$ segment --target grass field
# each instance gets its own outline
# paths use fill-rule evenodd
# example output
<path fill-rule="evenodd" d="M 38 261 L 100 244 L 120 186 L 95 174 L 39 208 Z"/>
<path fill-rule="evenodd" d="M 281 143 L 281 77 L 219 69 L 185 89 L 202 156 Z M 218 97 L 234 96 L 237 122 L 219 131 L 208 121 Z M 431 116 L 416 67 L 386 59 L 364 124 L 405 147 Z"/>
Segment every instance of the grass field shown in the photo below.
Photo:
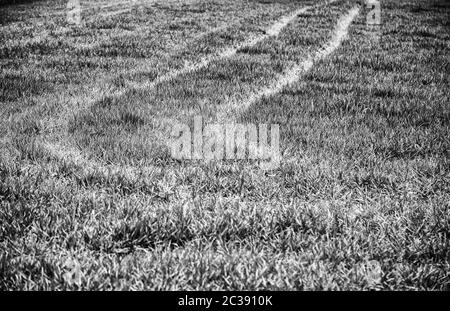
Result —
<path fill-rule="evenodd" d="M 296 0 L 145 0 L 133 5 L 133 1 L 82 1 L 82 25 L 66 24 L 66 0 L 0 2 L 0 290 L 126 290 L 130 289 L 171 290 L 359 290 L 363 289 L 450 290 L 450 4 L 444 0 L 407 0 L 381 1 L 382 22 L 378 32 L 366 26 L 367 8 L 355 0 L 318 1 Z M 166 143 L 171 124 L 178 122 L 189 124 L 200 114 L 206 122 L 266 123 L 280 125 L 282 161 L 278 169 L 262 170 L 255 161 L 180 161 L 172 158 Z"/>

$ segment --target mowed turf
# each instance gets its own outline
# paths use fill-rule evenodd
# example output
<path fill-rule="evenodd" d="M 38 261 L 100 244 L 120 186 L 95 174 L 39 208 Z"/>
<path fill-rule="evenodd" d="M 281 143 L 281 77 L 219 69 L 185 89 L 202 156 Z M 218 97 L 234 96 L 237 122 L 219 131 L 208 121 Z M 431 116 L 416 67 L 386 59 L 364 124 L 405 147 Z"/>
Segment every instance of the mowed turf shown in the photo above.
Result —
<path fill-rule="evenodd" d="M 257 100 L 244 109 L 228 110 L 229 103 L 244 103 L 247 97 L 279 79 L 287 70 L 322 48 L 332 37 L 337 23 L 357 2 L 342 0 L 304 12 L 278 34 L 238 50 L 234 56 L 212 60 L 207 66 L 177 76 L 150 89 L 133 88 L 248 39 L 263 35 L 274 22 L 294 9 L 315 4 L 305 1 L 150 1 L 138 11 L 114 15 L 113 11 L 126 8 L 126 2 L 107 9 L 109 16 L 96 18 L 94 9 L 82 27 L 65 27 L 64 16 L 55 15 L 49 24 L 35 26 L 34 22 L 21 21 L 39 33 L 50 29 L 50 34 L 36 41 L 20 31 L 20 19 L 13 7 L 3 12 L 0 36 L 8 42 L 0 46 L 1 59 L 0 200 L 0 288 L 8 289 L 449 289 L 450 162 L 449 157 L 449 6 L 443 1 L 401 0 L 382 3 L 382 23 L 378 42 L 366 26 L 366 11 L 363 7 L 349 30 L 348 38 L 332 55 L 315 63 L 298 81 L 274 95 Z M 273 123 L 280 124 L 282 157 L 281 167 L 263 172 L 255 162 L 246 161 L 189 162 L 173 160 L 163 140 L 172 121 L 191 123 L 195 114 L 212 123 L 225 109 L 228 120 L 240 123 Z M 52 1 L 20 7 L 30 18 L 39 19 L 39 5 L 52 5 Z"/>

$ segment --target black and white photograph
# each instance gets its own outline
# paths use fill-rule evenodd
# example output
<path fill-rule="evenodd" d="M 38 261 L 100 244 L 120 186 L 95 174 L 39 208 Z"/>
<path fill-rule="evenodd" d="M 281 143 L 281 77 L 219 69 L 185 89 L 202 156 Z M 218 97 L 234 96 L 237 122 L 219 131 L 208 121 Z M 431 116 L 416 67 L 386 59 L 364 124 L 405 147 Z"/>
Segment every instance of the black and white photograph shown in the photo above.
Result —
<path fill-rule="evenodd" d="M 135 291 L 181 293 L 167 300 L 167 306 L 194 307 L 201 310 L 232 306 L 269 308 L 284 301 L 270 292 L 350 291 L 450 291 L 450 0 L 0 0 L 0 292 Z M 225 293 L 218 299 L 196 293 Z"/>

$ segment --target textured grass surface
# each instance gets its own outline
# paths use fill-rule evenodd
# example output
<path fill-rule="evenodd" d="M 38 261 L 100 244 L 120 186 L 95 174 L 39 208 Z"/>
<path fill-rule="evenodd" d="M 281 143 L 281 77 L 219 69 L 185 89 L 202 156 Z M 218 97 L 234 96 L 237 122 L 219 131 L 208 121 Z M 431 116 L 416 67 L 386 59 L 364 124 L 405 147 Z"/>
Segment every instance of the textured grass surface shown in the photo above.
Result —
<path fill-rule="evenodd" d="M 400 0 L 382 3 L 382 24 L 380 42 L 371 41 L 365 22 L 367 11 L 363 8 L 350 28 L 348 38 L 332 55 L 314 64 L 298 81 L 274 95 L 257 100 L 244 110 L 227 110 L 231 102 L 239 102 L 278 79 L 279 75 L 319 50 L 332 38 L 337 21 L 355 5 L 355 1 L 342 0 L 304 12 L 278 34 L 238 50 L 234 56 L 212 60 L 208 65 L 179 75 L 150 89 L 133 88 L 262 34 L 282 16 L 313 1 L 278 1 L 150 1 L 133 13 L 112 14 L 128 6 L 121 1 L 100 12 L 94 9 L 107 2 L 89 2 L 82 27 L 67 27 L 64 21 L 64 1 L 42 1 L 1 10 L 0 27 L 0 289 L 10 289 L 449 289 L 450 164 L 449 157 L 449 5 L 444 1 Z M 261 171 L 255 163 L 244 161 L 203 163 L 172 160 L 162 140 L 171 121 L 191 122 L 194 115 L 200 114 L 210 122 L 226 109 L 228 119 L 241 123 L 280 123 L 283 160 L 278 170 Z M 41 15 L 50 4 L 55 9 L 48 20 Z"/>

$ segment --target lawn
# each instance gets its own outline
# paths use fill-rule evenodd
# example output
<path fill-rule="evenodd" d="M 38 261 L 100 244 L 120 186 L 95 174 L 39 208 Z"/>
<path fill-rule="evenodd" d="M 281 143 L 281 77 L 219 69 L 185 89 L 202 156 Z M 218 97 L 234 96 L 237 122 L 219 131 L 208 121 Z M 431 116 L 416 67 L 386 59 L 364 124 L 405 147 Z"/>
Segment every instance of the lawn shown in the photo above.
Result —
<path fill-rule="evenodd" d="M 220 0 L 148 0 L 135 7 L 131 1 L 86 1 L 82 6 L 82 25 L 67 25 L 66 1 L 53 0 L 7 4 L 0 10 L 0 290 L 343 290 L 450 290 L 450 57 L 450 5 L 444 0 L 398 0 L 381 2 L 381 27 L 369 28 L 366 21 L 368 9 L 355 0 L 319 1 L 270 0 L 262 1 Z M 278 167 L 264 171 L 255 160 L 177 160 L 171 155 L 168 140 L 173 124 L 182 123 L 191 126 L 195 116 L 202 116 L 204 123 L 279 124 L 281 161 Z"/>

